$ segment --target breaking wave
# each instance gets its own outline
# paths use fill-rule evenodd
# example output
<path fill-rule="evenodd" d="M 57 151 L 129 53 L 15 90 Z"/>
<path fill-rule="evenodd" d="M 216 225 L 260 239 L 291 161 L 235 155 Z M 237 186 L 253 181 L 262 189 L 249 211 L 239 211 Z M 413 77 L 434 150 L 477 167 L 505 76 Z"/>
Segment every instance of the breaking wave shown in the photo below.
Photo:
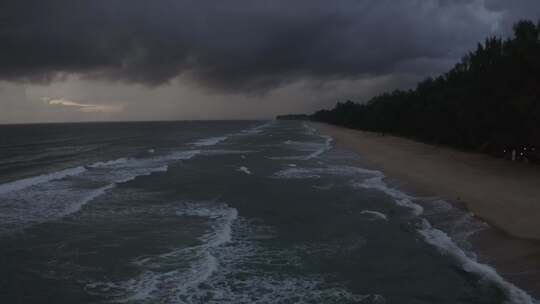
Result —
<path fill-rule="evenodd" d="M 55 180 L 62 179 L 66 177 L 78 175 L 86 171 L 84 167 L 80 166 L 51 173 L 41 175 L 18 180 L 11 182 L 5 183 L 0 185 L 0 194 L 16 191 L 22 190 L 26 188 L 44 183 Z"/>
<path fill-rule="evenodd" d="M 217 144 L 228 139 L 228 136 L 221 136 L 219 137 L 213 137 L 199 140 L 194 143 L 195 146 L 212 146 Z"/>
<path fill-rule="evenodd" d="M 359 295 L 352 292 L 344 287 L 328 283 L 323 277 L 316 275 L 295 273 L 294 268 L 301 267 L 302 260 L 297 253 L 307 250 L 301 246 L 288 249 L 270 248 L 261 244 L 274 238 L 274 231 L 260 222 L 239 217 L 236 209 L 221 203 L 209 202 L 183 203 L 177 212 L 177 216 L 206 218 L 210 228 L 208 233 L 199 238 L 200 244 L 195 246 L 180 248 L 175 251 L 151 257 L 142 257 L 133 262 L 143 270 L 139 276 L 124 282 L 91 282 L 86 285 L 86 290 L 92 293 L 115 297 L 115 302 L 144 303 L 321 303 L 384 303 L 384 297 L 376 294 Z M 260 271 L 261 265 L 271 265 L 274 270 Z M 187 260 L 189 265 L 184 265 Z"/>
<path fill-rule="evenodd" d="M 273 177 L 291 179 L 320 178 L 326 175 L 335 175 L 351 177 L 353 187 L 357 187 L 367 189 L 374 189 L 382 192 L 392 198 L 395 203 L 399 206 L 409 209 L 413 215 L 419 219 L 421 224 L 417 231 L 427 243 L 435 247 L 443 253 L 452 256 L 462 267 L 467 272 L 473 273 L 503 289 L 508 299 L 509 303 L 520 304 L 539 304 L 536 300 L 519 288 L 511 283 L 506 281 L 495 269 L 488 265 L 478 262 L 474 254 L 465 252 L 451 237 L 444 232 L 433 227 L 426 219 L 422 217 L 424 213 L 424 208 L 415 202 L 416 198 L 386 184 L 384 180 L 385 176 L 382 172 L 353 167 L 339 166 L 329 166 L 331 167 L 313 168 L 287 168 L 276 173 Z M 373 215 L 381 219 L 387 219 L 386 215 L 373 211 L 365 210 L 361 213 Z M 450 205 L 446 204 L 446 208 L 452 208 Z"/>
<path fill-rule="evenodd" d="M 0 233 L 24 228 L 30 225 L 60 218 L 79 211 L 84 205 L 102 195 L 119 184 L 130 181 L 139 176 L 149 175 L 155 172 L 166 172 L 169 164 L 174 161 L 189 159 L 197 155 L 200 151 L 183 151 L 150 158 L 122 158 L 115 160 L 100 162 L 52 173 L 15 181 L 0 186 L 0 207 L 3 211 L 0 215 Z"/>

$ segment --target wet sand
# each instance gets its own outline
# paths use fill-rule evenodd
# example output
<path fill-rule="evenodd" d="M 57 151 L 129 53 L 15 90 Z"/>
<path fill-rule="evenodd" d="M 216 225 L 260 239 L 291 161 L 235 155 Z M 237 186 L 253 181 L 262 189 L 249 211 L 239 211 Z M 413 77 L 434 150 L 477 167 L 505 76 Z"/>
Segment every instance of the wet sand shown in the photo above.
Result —
<path fill-rule="evenodd" d="M 480 154 L 462 152 L 449 148 L 430 145 L 402 138 L 319 123 L 309 123 L 315 128 L 334 139 L 336 147 L 356 152 L 362 158 L 362 163 L 373 169 L 382 170 L 389 178 L 401 182 L 398 186 L 417 195 L 439 197 L 450 202 L 466 207 L 479 218 L 491 224 L 494 228 L 479 233 L 473 237 L 473 244 L 480 260 L 496 267 L 503 276 L 530 292 L 537 298 L 540 294 L 540 166 L 512 162 Z"/>
<path fill-rule="evenodd" d="M 437 195 L 449 200 L 462 201 L 472 212 L 513 236 L 530 239 L 540 240 L 540 167 L 521 163 L 515 163 L 479 154 L 473 154 L 425 144 L 406 139 L 323 124 L 313 123 L 314 127 L 334 138 L 337 145 L 356 152 L 370 165 L 381 170 L 389 176 L 402 180 L 419 191 Z"/>

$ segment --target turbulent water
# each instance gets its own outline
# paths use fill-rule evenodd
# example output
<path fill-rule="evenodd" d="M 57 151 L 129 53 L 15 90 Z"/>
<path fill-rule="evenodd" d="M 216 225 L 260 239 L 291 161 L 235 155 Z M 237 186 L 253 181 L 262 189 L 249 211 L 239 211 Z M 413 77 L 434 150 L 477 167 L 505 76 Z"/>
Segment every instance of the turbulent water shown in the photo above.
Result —
<path fill-rule="evenodd" d="M 62 124 L 0 127 L 0 303 L 393 303 L 537 303 L 528 294 L 505 280 L 492 268 L 478 262 L 467 241 L 472 233 L 485 228 L 485 224 L 475 221 L 471 215 L 437 199 L 412 197 L 387 184 L 382 172 L 368 170 L 358 166 L 360 156 L 333 148 L 332 140 L 300 122 L 168 122 L 160 123 Z"/>

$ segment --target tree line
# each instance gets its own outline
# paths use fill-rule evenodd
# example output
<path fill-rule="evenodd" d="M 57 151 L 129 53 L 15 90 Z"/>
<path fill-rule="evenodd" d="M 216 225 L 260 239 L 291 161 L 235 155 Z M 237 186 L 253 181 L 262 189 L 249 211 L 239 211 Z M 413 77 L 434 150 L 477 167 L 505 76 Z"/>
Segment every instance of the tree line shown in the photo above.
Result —
<path fill-rule="evenodd" d="M 530 21 L 520 21 L 514 25 L 514 35 L 507 39 L 491 37 L 478 44 L 476 50 L 468 54 L 448 72 L 436 78 L 428 78 L 418 84 L 415 89 L 405 90 L 397 90 L 377 96 L 365 103 L 339 102 L 332 110 L 321 110 L 309 116 L 308 119 L 359 129 L 407 137 L 429 143 L 444 145 L 509 157 L 511 151 L 517 151 L 518 157 L 532 159 L 537 158 L 536 148 L 540 148 L 540 25 Z"/>

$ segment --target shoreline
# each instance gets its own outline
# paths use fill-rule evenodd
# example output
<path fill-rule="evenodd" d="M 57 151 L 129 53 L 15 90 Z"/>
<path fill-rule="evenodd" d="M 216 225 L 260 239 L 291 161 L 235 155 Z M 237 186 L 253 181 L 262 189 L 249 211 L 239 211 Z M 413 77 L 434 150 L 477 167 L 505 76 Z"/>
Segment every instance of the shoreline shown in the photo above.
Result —
<path fill-rule="evenodd" d="M 359 155 L 362 165 L 369 169 L 380 170 L 400 188 L 410 193 L 425 197 L 438 197 L 460 208 L 464 208 L 472 212 L 477 219 L 489 223 L 490 228 L 475 234 L 471 239 L 472 246 L 480 261 L 494 266 L 502 275 L 526 290 L 535 297 L 540 297 L 540 168 L 498 159 L 485 155 L 462 152 L 449 148 L 434 146 L 403 138 L 341 127 L 317 122 L 307 122 L 322 134 L 331 136 L 334 140 L 336 148 L 352 151 Z"/>
<path fill-rule="evenodd" d="M 515 237 L 540 241 L 540 168 L 520 163 L 513 163 L 485 155 L 468 153 L 447 148 L 429 145 L 402 138 L 324 124 L 310 122 L 317 130 L 334 138 L 336 145 L 358 153 L 369 166 L 380 169 L 389 176 L 407 183 L 406 188 L 413 189 L 416 193 L 439 196 L 444 199 L 461 202 L 476 215 Z"/>

